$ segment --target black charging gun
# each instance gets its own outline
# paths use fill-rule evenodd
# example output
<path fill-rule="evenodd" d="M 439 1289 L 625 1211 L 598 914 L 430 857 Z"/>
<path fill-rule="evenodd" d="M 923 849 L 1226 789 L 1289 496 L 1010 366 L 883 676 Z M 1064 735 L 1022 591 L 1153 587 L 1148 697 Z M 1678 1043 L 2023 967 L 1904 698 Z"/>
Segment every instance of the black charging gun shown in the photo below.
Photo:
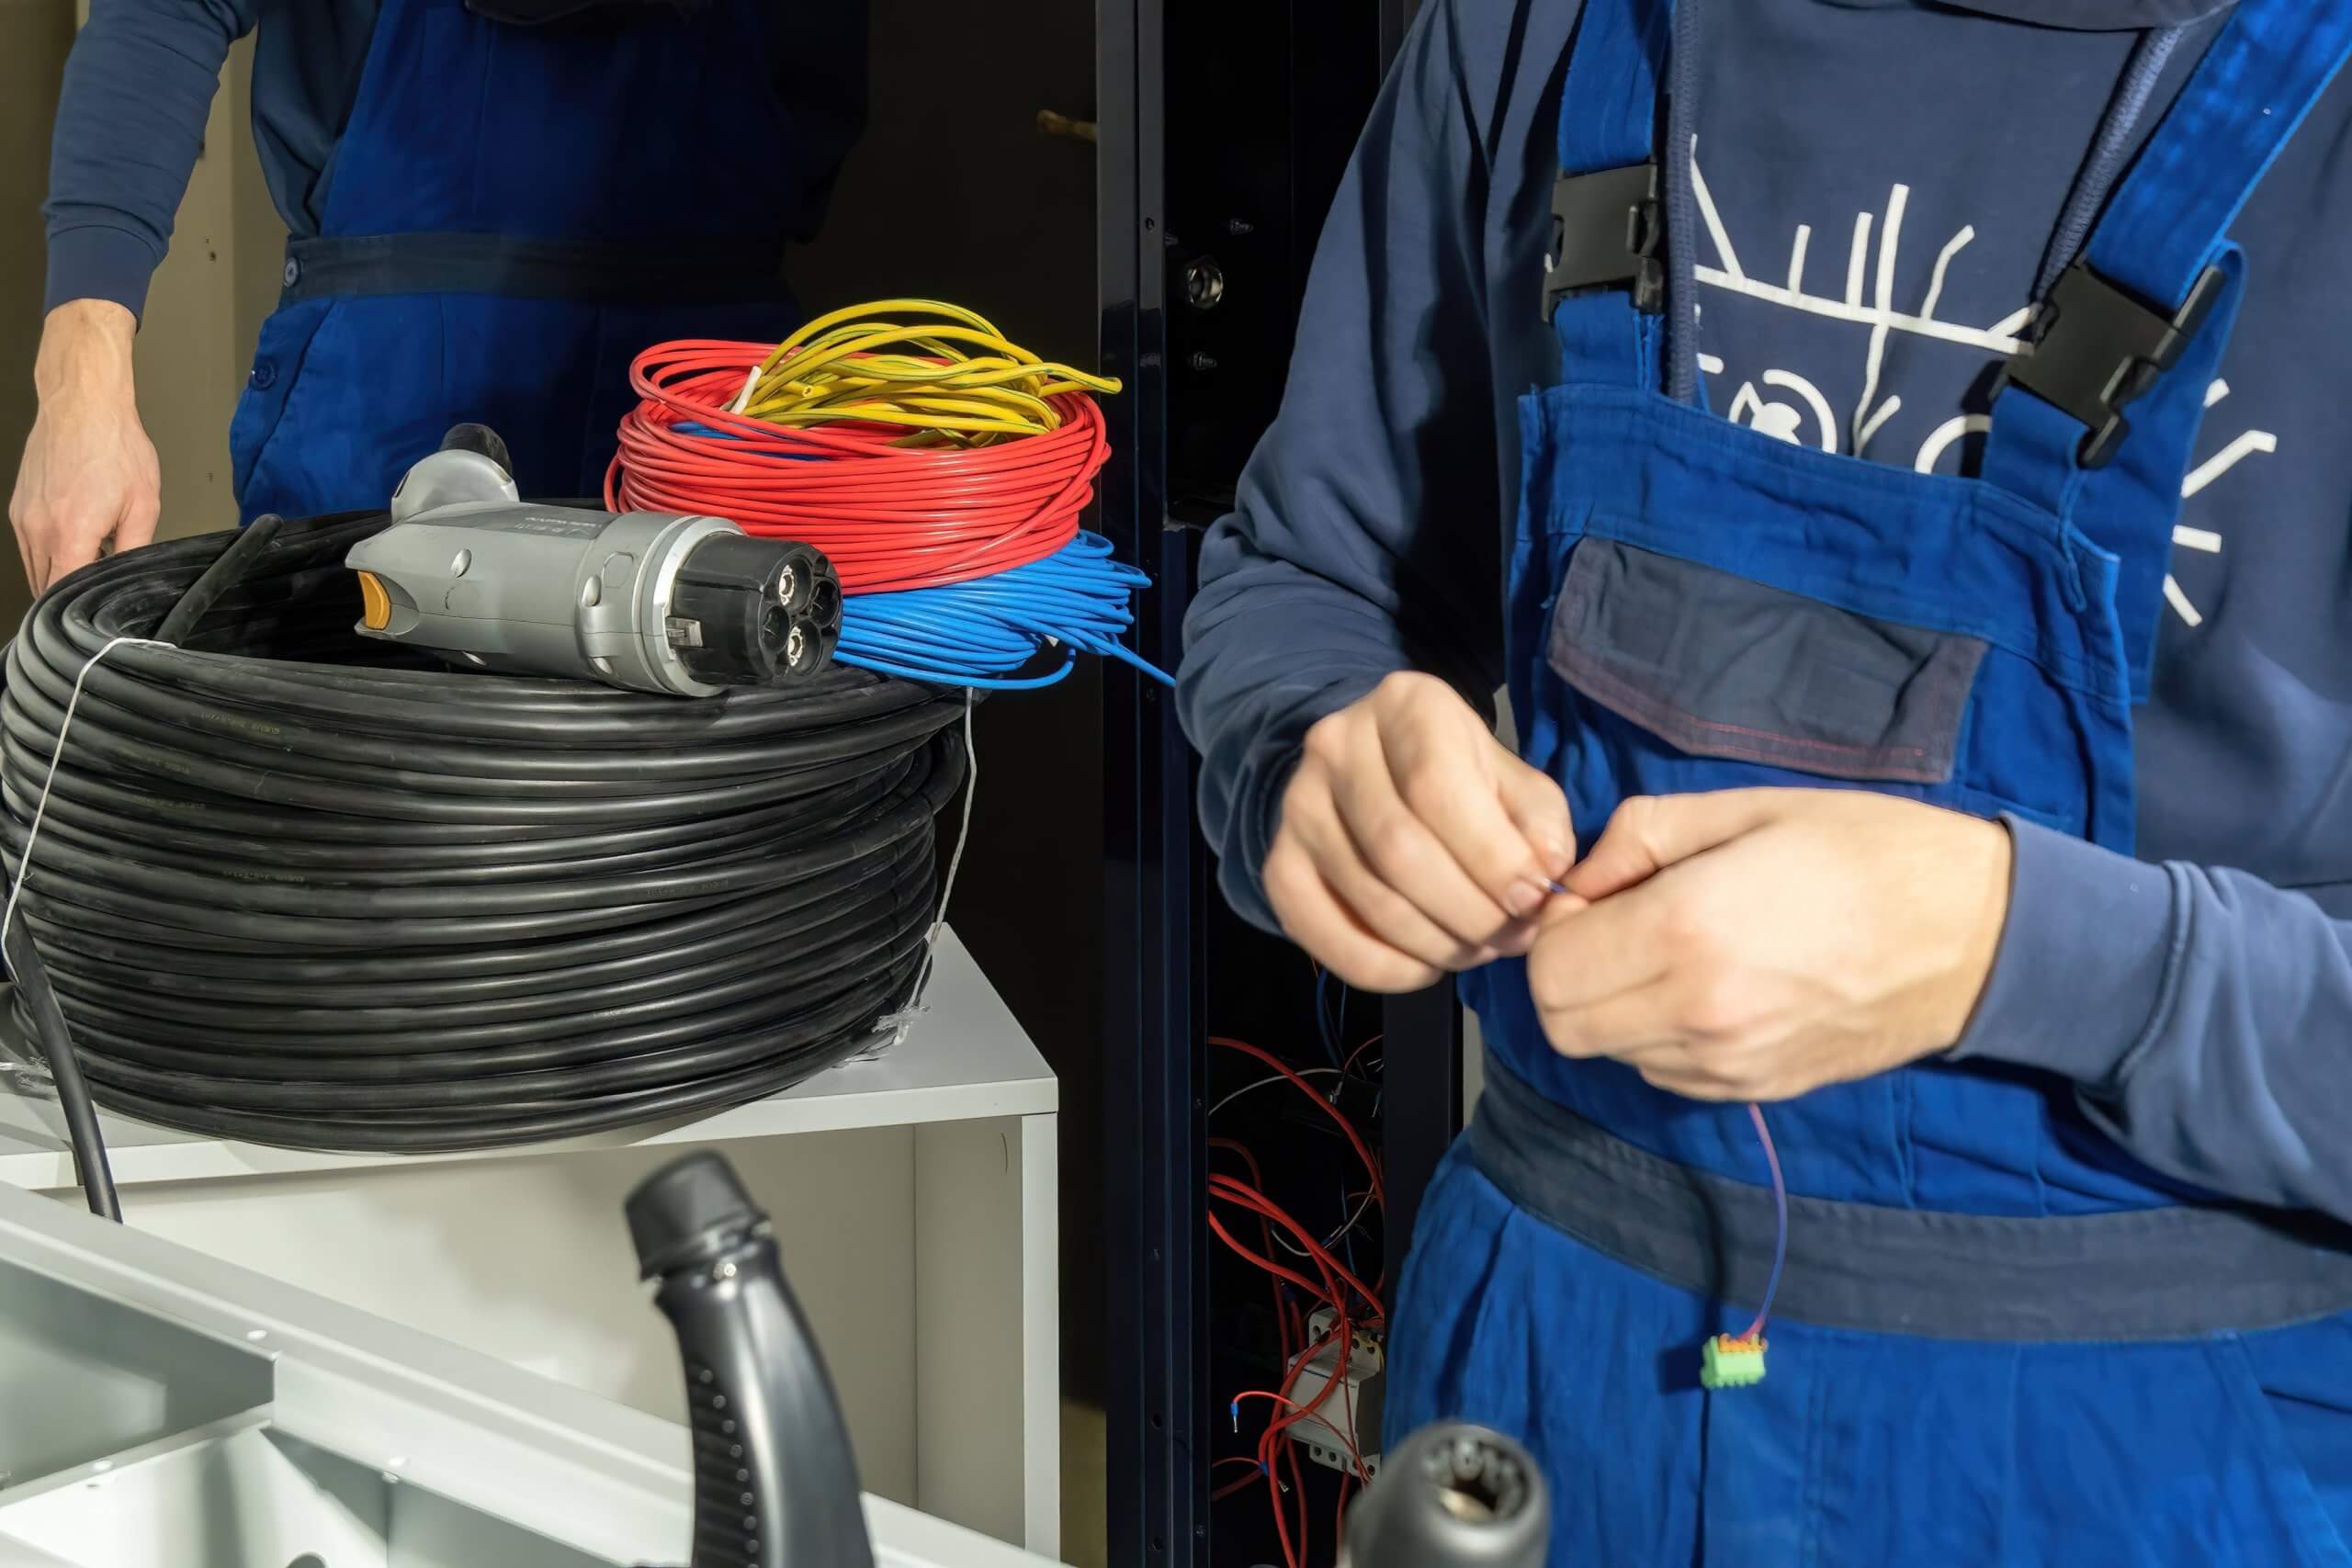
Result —
<path fill-rule="evenodd" d="M 626 1200 L 627 1217 L 645 1280 L 658 1281 L 654 1300 L 675 1329 L 685 1372 L 695 1480 L 694 1568 L 875 1568 L 848 1433 L 832 1384 L 803 1314 L 786 1283 L 767 1217 L 752 1201 L 730 1165 L 717 1153 L 698 1153 L 675 1161 L 647 1179 Z"/>

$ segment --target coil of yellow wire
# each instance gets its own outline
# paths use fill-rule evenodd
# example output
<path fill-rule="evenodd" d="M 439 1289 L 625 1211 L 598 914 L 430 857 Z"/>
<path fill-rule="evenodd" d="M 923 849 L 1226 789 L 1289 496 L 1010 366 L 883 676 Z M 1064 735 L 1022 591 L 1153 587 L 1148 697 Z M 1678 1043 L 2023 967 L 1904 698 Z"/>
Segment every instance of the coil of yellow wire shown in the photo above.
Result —
<path fill-rule="evenodd" d="M 1108 395 L 1120 390 L 1119 381 L 1046 361 L 1009 340 L 985 316 L 952 304 L 915 299 L 892 299 L 852 307 L 818 317 L 781 342 L 753 373 L 732 412 L 765 423 L 794 429 L 842 422 L 904 427 L 894 446 L 986 446 L 1003 438 L 1048 434 L 1062 427 L 1067 414 L 1052 401 L 1059 395 L 1083 391 Z"/>

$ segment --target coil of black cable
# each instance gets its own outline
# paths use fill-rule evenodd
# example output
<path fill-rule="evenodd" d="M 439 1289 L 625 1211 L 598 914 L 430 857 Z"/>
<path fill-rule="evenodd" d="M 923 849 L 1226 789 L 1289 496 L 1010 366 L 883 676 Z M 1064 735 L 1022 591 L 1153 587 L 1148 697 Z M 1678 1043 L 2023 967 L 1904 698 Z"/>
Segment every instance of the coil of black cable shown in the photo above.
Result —
<path fill-rule="evenodd" d="M 45 596 L 8 649 L 0 724 L 0 845 L 16 878 L 77 676 L 85 676 L 18 905 L 98 1100 L 117 1111 L 190 1132 L 310 1149 L 424 1153 L 493 1147 L 688 1116 L 774 1093 L 854 1053 L 909 996 L 937 896 L 933 821 L 964 778 L 963 695 L 839 668 L 793 686 L 698 702 L 451 670 L 352 633 L 360 601 L 344 555 L 386 521 L 381 513 L 288 525 L 190 592 L 236 536 L 214 535 L 134 550 L 86 567 Z M 170 648 L 108 642 L 151 637 L 184 597 L 202 612 Z"/>

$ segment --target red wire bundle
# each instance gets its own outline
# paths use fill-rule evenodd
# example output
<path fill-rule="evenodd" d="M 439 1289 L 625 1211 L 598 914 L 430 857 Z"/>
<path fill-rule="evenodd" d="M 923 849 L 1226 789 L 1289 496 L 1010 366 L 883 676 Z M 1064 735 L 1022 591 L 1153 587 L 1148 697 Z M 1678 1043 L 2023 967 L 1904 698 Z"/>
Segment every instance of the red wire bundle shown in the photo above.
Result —
<path fill-rule="evenodd" d="M 1209 1175 L 1211 1201 L 1238 1208 L 1259 1220 L 1262 1254 L 1238 1240 L 1213 1212 L 1207 1219 L 1211 1230 L 1227 1247 L 1270 1276 L 1283 1357 L 1290 1369 L 1278 1391 L 1250 1391 L 1234 1397 L 1235 1411 L 1246 1400 L 1267 1400 L 1277 1411 L 1257 1440 L 1257 1468 L 1266 1480 L 1285 1563 L 1299 1568 L 1307 1547 L 1306 1503 L 1295 1444 L 1286 1440 L 1290 1428 L 1306 1421 L 1320 1422 L 1347 1449 L 1359 1478 L 1367 1468 L 1349 1432 L 1355 1426 L 1352 1407 L 1338 1422 L 1324 1415 L 1321 1408 L 1343 1390 L 1358 1323 L 1380 1324 L 1385 1314 L 1375 1287 L 1366 1286 L 1298 1221 L 1264 1195 L 1261 1166 L 1248 1146 L 1227 1138 L 1211 1137 L 1209 1147 L 1234 1155 L 1249 1168 L 1250 1182 L 1218 1173 Z M 1375 1199 L 1385 1205 L 1379 1165 L 1351 1120 L 1283 1062 L 1256 1045 L 1223 1037 L 1210 1037 L 1209 1044 L 1249 1055 L 1266 1066 L 1317 1102 L 1335 1120 L 1367 1168 Z M 1336 1311 L 1331 1332 L 1307 1345 L 1303 1315 L 1282 1293 L 1286 1281 Z M 1287 1231 L 1322 1278 L 1319 1286 L 1270 1257 L 1274 1228 Z M 1334 1349 L 1334 1372 L 1313 1401 L 1302 1404 L 1293 1397 L 1301 1373 L 1327 1347 Z M 1230 1495 L 1256 1483 L 1252 1475 L 1224 1484 L 1212 1492 L 1212 1501 Z M 1343 1472 L 1335 1530 L 1343 1529 L 1350 1476 Z M 1283 1506 L 1285 1489 L 1296 1496 L 1296 1521 Z M 1290 1482 L 1286 1489 L 1281 1477 L 1286 1465 Z"/>
<path fill-rule="evenodd" d="M 897 446 L 905 428 L 844 421 L 810 428 L 788 428 L 729 412 L 750 373 L 775 351 L 770 344 L 683 339 L 649 348 L 631 364 L 631 386 L 641 400 L 620 423 L 618 449 L 606 476 L 605 502 L 609 509 L 696 513 L 729 518 L 753 535 L 789 537 L 824 551 L 848 592 L 880 592 L 947 585 L 1036 561 L 1064 547 L 1075 536 L 1109 450 L 1105 421 L 1093 399 L 1079 391 L 1050 398 L 1063 423 L 1054 431 L 961 448 Z M 725 434 L 679 429 L 685 423 Z"/>

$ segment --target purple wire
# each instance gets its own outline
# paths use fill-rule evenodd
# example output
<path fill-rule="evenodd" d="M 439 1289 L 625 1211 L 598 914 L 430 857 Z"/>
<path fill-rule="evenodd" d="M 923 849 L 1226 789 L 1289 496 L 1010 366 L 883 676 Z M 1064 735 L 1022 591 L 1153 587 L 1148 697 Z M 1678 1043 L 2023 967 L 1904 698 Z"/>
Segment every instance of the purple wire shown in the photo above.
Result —
<path fill-rule="evenodd" d="M 1787 1190 L 1777 1151 L 1759 1105 L 1751 1102 L 1747 1108 L 1770 1167 L 1776 1208 L 1776 1235 L 1774 1258 L 1759 1312 L 1743 1337 L 1751 1338 L 1760 1335 L 1768 1320 L 1784 1261 L 1788 1230 Z"/>

